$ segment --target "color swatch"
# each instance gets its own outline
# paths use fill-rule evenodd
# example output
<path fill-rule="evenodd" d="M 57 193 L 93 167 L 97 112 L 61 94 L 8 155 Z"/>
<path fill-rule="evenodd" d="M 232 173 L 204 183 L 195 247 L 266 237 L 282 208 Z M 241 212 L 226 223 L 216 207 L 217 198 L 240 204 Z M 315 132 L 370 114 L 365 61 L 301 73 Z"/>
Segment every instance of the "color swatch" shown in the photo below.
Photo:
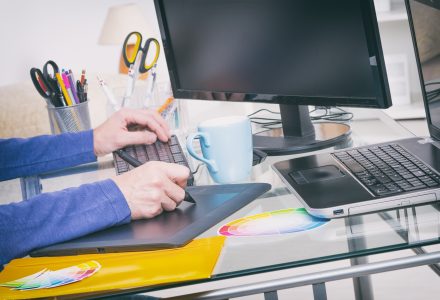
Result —
<path fill-rule="evenodd" d="M 12 281 L 0 284 L 2 286 L 18 290 L 30 290 L 46 288 L 51 288 L 76 282 L 80 281 L 95 274 L 102 266 L 96 261 L 92 260 L 87 262 L 70 267 L 54 271 L 46 269 L 40 271 L 34 274 Z"/>
<path fill-rule="evenodd" d="M 275 211 L 262 213 L 238 219 L 230 222 L 220 228 L 218 232 L 220 235 L 229 236 L 252 236 L 273 235 L 298 232 L 312 229 L 320 226 L 328 222 L 330 220 L 319 218 L 309 215 L 304 208 L 291 208 Z"/>

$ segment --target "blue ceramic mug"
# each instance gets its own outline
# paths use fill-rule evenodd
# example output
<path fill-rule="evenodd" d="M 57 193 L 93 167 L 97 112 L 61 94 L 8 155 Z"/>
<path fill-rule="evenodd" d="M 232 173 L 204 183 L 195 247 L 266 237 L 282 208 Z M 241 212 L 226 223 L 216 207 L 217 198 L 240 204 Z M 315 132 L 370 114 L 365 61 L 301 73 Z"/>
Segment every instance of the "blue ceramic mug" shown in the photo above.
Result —
<path fill-rule="evenodd" d="M 208 120 L 200 123 L 197 128 L 197 132 L 189 135 L 187 139 L 187 148 L 190 155 L 206 164 L 210 174 L 214 181 L 218 183 L 230 183 L 242 181 L 248 179 L 251 173 L 253 154 L 251 124 L 249 118 L 244 116 L 231 116 Z M 203 156 L 201 156 L 195 152 L 193 147 L 194 139 L 198 137 L 199 139 Z"/>

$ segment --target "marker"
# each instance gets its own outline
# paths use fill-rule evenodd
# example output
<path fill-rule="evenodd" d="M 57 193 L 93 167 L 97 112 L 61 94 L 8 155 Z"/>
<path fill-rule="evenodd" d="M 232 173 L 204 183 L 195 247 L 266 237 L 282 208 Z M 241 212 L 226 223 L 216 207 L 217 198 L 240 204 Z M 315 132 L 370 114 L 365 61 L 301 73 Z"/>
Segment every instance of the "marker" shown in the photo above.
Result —
<path fill-rule="evenodd" d="M 74 75 L 73 74 L 71 70 L 69 70 L 67 74 L 67 76 L 72 93 L 76 103 L 79 104 L 80 102 L 76 88 L 74 83 L 75 83 Z"/>
<path fill-rule="evenodd" d="M 70 86 L 70 83 L 67 77 L 66 73 L 62 73 L 62 76 L 65 87 L 69 96 L 72 101 L 72 105 L 74 104 L 78 104 L 75 99 Z"/>
<path fill-rule="evenodd" d="M 174 99 L 173 97 L 169 97 L 159 108 L 158 110 L 158 114 L 159 112 L 160 114 L 165 111 L 168 107 L 173 101 Z"/>
<path fill-rule="evenodd" d="M 57 79 L 58 83 L 60 87 L 65 100 L 66 100 L 67 104 L 67 106 L 71 106 L 72 104 L 72 100 L 70 98 L 65 86 L 63 82 L 63 80 L 60 74 L 61 73 L 56 73 L 55 75 Z"/>

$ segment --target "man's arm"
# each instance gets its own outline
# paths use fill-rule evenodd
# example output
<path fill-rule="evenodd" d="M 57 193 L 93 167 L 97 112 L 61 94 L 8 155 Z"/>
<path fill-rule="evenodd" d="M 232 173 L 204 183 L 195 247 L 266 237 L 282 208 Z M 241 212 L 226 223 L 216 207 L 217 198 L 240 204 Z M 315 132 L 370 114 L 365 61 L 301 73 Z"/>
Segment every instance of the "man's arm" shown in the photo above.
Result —
<path fill-rule="evenodd" d="M 76 188 L 71 188 L 57 192 L 42 194 L 25 201 L 0 206 L 0 267 L 14 258 L 27 255 L 31 250 L 72 239 L 112 226 L 129 222 L 131 217 L 131 211 L 122 193 L 111 179 L 90 184 L 86 184 Z"/>
<path fill-rule="evenodd" d="M 127 145 L 138 144 L 150 144 L 155 142 L 157 138 L 166 143 L 170 135 L 168 126 L 157 112 L 148 110 L 138 110 L 122 109 L 113 115 L 96 129 L 78 133 L 67 133 L 59 135 L 41 136 L 25 139 L 16 138 L 10 139 L 0 139 L 0 181 L 25 176 L 33 175 L 95 161 L 97 156 L 102 156 Z M 137 124 L 149 130 L 129 132 L 128 127 L 133 124 Z"/>
<path fill-rule="evenodd" d="M 25 176 L 35 175 L 50 171 L 69 167 L 85 163 L 91 162 L 96 160 L 93 143 L 93 130 L 76 133 L 69 133 L 58 135 L 47 135 L 24 139 L 20 138 L 6 139 L 0 139 L 0 181 Z"/>
<path fill-rule="evenodd" d="M 112 226 L 126 223 L 133 219 L 151 218 L 160 214 L 163 210 L 172 211 L 184 200 L 184 188 L 189 175 L 189 169 L 180 165 L 161 162 L 149 162 L 131 171 L 111 179 L 67 189 L 57 192 L 42 194 L 22 202 L 0 205 L 0 267 L 14 258 L 24 256 L 32 250 L 79 237 Z"/>

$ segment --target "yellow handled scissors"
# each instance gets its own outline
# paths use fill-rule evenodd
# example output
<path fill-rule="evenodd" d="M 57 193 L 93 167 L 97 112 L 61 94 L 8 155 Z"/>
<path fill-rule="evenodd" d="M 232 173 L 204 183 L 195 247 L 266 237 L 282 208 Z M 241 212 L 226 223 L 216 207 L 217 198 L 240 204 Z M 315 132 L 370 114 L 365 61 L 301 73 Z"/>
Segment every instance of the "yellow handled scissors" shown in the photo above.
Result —
<path fill-rule="evenodd" d="M 151 69 L 157 62 L 159 56 L 160 50 L 160 46 L 158 40 L 154 38 L 150 38 L 146 40 L 144 45 L 142 47 L 142 37 L 141 33 L 137 32 L 130 32 L 126 38 L 123 45 L 122 54 L 125 64 L 129 69 L 132 64 L 134 64 L 139 53 L 140 57 L 139 73 L 144 73 Z M 129 51 L 129 45 L 133 44 L 134 41 L 134 47 L 133 51 Z M 155 48 L 150 51 L 155 51 L 154 55 L 148 56 L 151 48 Z"/>

